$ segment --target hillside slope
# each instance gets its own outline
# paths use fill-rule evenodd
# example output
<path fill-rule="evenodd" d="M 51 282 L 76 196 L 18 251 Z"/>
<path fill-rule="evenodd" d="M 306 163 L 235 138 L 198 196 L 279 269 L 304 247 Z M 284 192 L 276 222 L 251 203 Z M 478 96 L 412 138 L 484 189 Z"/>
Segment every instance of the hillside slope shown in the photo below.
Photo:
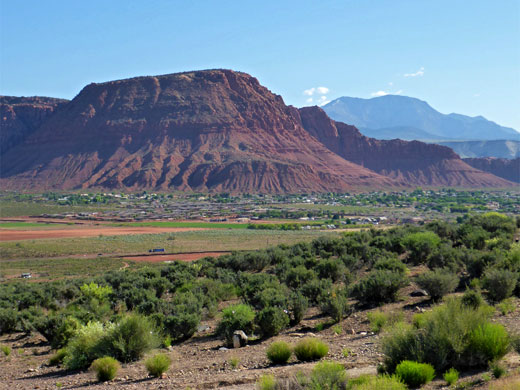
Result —
<path fill-rule="evenodd" d="M 364 136 L 353 126 L 331 120 L 320 107 L 306 107 L 299 110 L 304 127 L 307 131 L 331 150 L 348 160 L 396 180 L 403 181 L 411 185 L 470 187 L 501 187 L 512 186 L 511 182 L 474 168 L 462 161 L 459 156 L 447 147 L 415 141 L 389 140 L 378 140 Z"/>
<path fill-rule="evenodd" d="M 102 188 L 135 190 L 144 188 L 207 191 L 262 192 L 342 191 L 360 187 L 381 187 L 393 185 L 394 181 L 350 162 L 331 152 L 303 129 L 297 109 L 285 105 L 281 97 L 272 93 L 249 75 L 228 70 L 208 70 L 149 77 L 141 77 L 86 86 L 76 97 L 21 144 L 2 154 L 1 184 L 3 188 L 45 189 Z"/>
<path fill-rule="evenodd" d="M 45 97 L 22 97 L 0 96 L 0 119 L 1 123 L 0 142 L 0 153 L 4 153 L 11 148 L 22 142 L 27 137 L 39 128 L 42 123 L 58 109 L 68 102 L 68 100 Z"/>
<path fill-rule="evenodd" d="M 402 138 L 401 135 L 405 135 L 409 139 L 424 139 L 425 133 L 445 139 L 468 140 L 479 140 L 502 139 L 520 140 L 520 133 L 511 128 L 501 126 L 480 116 L 472 117 L 453 113 L 446 115 L 435 110 L 427 103 L 415 98 L 397 95 L 388 95 L 369 99 L 342 97 L 334 100 L 322 107 L 332 119 L 353 125 L 373 134 L 376 129 L 387 138 L 390 131 L 394 130 L 395 134 L 392 138 Z M 410 133 L 410 128 L 415 128 L 419 130 L 417 136 L 413 137 Z M 434 139 L 429 135 L 427 139 Z M 403 128 L 405 133 L 401 134 Z"/>

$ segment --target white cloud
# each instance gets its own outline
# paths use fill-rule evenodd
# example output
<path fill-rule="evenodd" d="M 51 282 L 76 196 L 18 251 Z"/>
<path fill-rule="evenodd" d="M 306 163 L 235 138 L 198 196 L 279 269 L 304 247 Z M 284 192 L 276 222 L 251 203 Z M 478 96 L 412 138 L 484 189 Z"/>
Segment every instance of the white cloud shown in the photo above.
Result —
<path fill-rule="evenodd" d="M 381 90 L 379 91 L 378 91 L 371 93 L 371 96 L 376 97 L 384 96 L 389 94 L 390 93 L 382 90 Z"/>
<path fill-rule="evenodd" d="M 310 98 L 306 99 L 307 104 L 308 103 L 312 103 L 313 102 L 313 98 L 311 96 Z"/>
<path fill-rule="evenodd" d="M 314 88 L 309 88 L 311 89 L 304 90 L 303 93 L 304 95 L 311 96 L 313 95 L 316 89 Z"/>
<path fill-rule="evenodd" d="M 380 91 L 372 92 L 371 95 L 373 97 L 379 97 L 388 95 L 392 94 L 393 95 L 398 95 L 402 94 L 403 90 L 398 90 L 394 92 L 389 91 L 379 90 Z"/>
<path fill-rule="evenodd" d="M 388 84 L 389 86 L 393 86 L 393 82 L 389 82 Z"/>
<path fill-rule="evenodd" d="M 408 73 L 404 74 L 404 77 L 412 77 L 423 76 L 425 72 L 424 71 L 424 67 L 421 67 L 417 72 L 413 73 Z"/>
<path fill-rule="evenodd" d="M 325 87 L 317 87 L 316 90 L 317 93 L 323 95 L 327 94 L 329 92 L 329 88 Z"/>
<path fill-rule="evenodd" d="M 329 92 L 329 88 L 321 86 L 322 87 L 314 87 L 307 89 L 303 91 L 303 94 L 307 96 L 313 96 L 314 94 L 319 95 L 324 95 L 328 93 Z"/>
<path fill-rule="evenodd" d="M 321 96 L 318 100 L 317 104 L 319 105 L 317 106 L 322 106 L 330 102 L 331 101 L 327 99 L 327 96 Z"/>

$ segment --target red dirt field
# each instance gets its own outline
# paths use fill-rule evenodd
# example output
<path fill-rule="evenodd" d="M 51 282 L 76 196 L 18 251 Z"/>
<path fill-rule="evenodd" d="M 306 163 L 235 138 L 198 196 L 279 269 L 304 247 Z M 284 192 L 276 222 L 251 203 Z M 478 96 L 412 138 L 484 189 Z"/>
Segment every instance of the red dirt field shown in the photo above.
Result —
<path fill-rule="evenodd" d="M 174 254 L 149 255 L 137 256 L 126 256 L 122 258 L 125 260 L 129 260 L 139 262 L 156 262 L 173 261 L 177 260 L 182 261 L 194 261 L 208 256 L 213 257 L 218 257 L 222 255 L 232 253 L 230 252 L 218 251 L 220 252 L 190 252 Z"/>
<path fill-rule="evenodd" d="M 102 235 L 108 236 L 119 235 L 144 234 L 165 233 L 169 233 L 189 231 L 209 230 L 205 228 L 189 228 L 143 227 L 100 227 L 93 228 L 82 228 L 72 227 L 68 229 L 36 230 L 0 229 L 0 241 L 12 241 L 19 240 L 40 239 L 61 238 L 84 237 L 90 237 Z"/>

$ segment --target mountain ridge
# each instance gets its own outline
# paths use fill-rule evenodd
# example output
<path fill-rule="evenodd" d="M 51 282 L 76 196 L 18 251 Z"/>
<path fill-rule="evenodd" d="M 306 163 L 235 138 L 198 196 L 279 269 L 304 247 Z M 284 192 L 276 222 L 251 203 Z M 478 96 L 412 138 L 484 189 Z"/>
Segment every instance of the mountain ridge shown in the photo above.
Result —
<path fill-rule="evenodd" d="M 434 109 L 425 101 L 407 96 L 395 95 L 387 95 L 369 99 L 346 97 L 341 97 L 334 100 L 322 107 L 332 119 L 351 124 L 359 128 L 373 131 L 395 127 L 409 127 L 419 129 L 434 136 L 449 139 L 467 140 L 504 139 L 520 140 L 520 133 L 514 129 L 501 126 L 481 116 L 472 117 L 455 113 L 443 114 Z M 398 134 L 393 138 L 400 138 Z"/>

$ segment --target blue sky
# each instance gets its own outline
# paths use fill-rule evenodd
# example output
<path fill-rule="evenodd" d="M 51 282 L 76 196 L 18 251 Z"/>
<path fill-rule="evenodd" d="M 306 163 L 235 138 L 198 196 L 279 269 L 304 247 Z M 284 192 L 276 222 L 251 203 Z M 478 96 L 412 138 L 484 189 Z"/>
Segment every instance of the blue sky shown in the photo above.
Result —
<path fill-rule="evenodd" d="M 286 103 L 301 106 L 324 102 L 342 96 L 369 97 L 386 93 L 398 93 L 423 99 L 443 113 L 455 112 L 468 115 L 482 115 L 500 124 L 520 129 L 520 0 L 485 1 L 441 0 L 429 1 L 407 0 L 281 1 L 210 1 L 106 0 L 70 1 L 0 0 L 0 95 L 37 95 L 72 98 L 87 84 L 142 75 L 152 75 L 199 69 L 228 68 L 249 73 L 274 92 L 282 95 Z"/>

